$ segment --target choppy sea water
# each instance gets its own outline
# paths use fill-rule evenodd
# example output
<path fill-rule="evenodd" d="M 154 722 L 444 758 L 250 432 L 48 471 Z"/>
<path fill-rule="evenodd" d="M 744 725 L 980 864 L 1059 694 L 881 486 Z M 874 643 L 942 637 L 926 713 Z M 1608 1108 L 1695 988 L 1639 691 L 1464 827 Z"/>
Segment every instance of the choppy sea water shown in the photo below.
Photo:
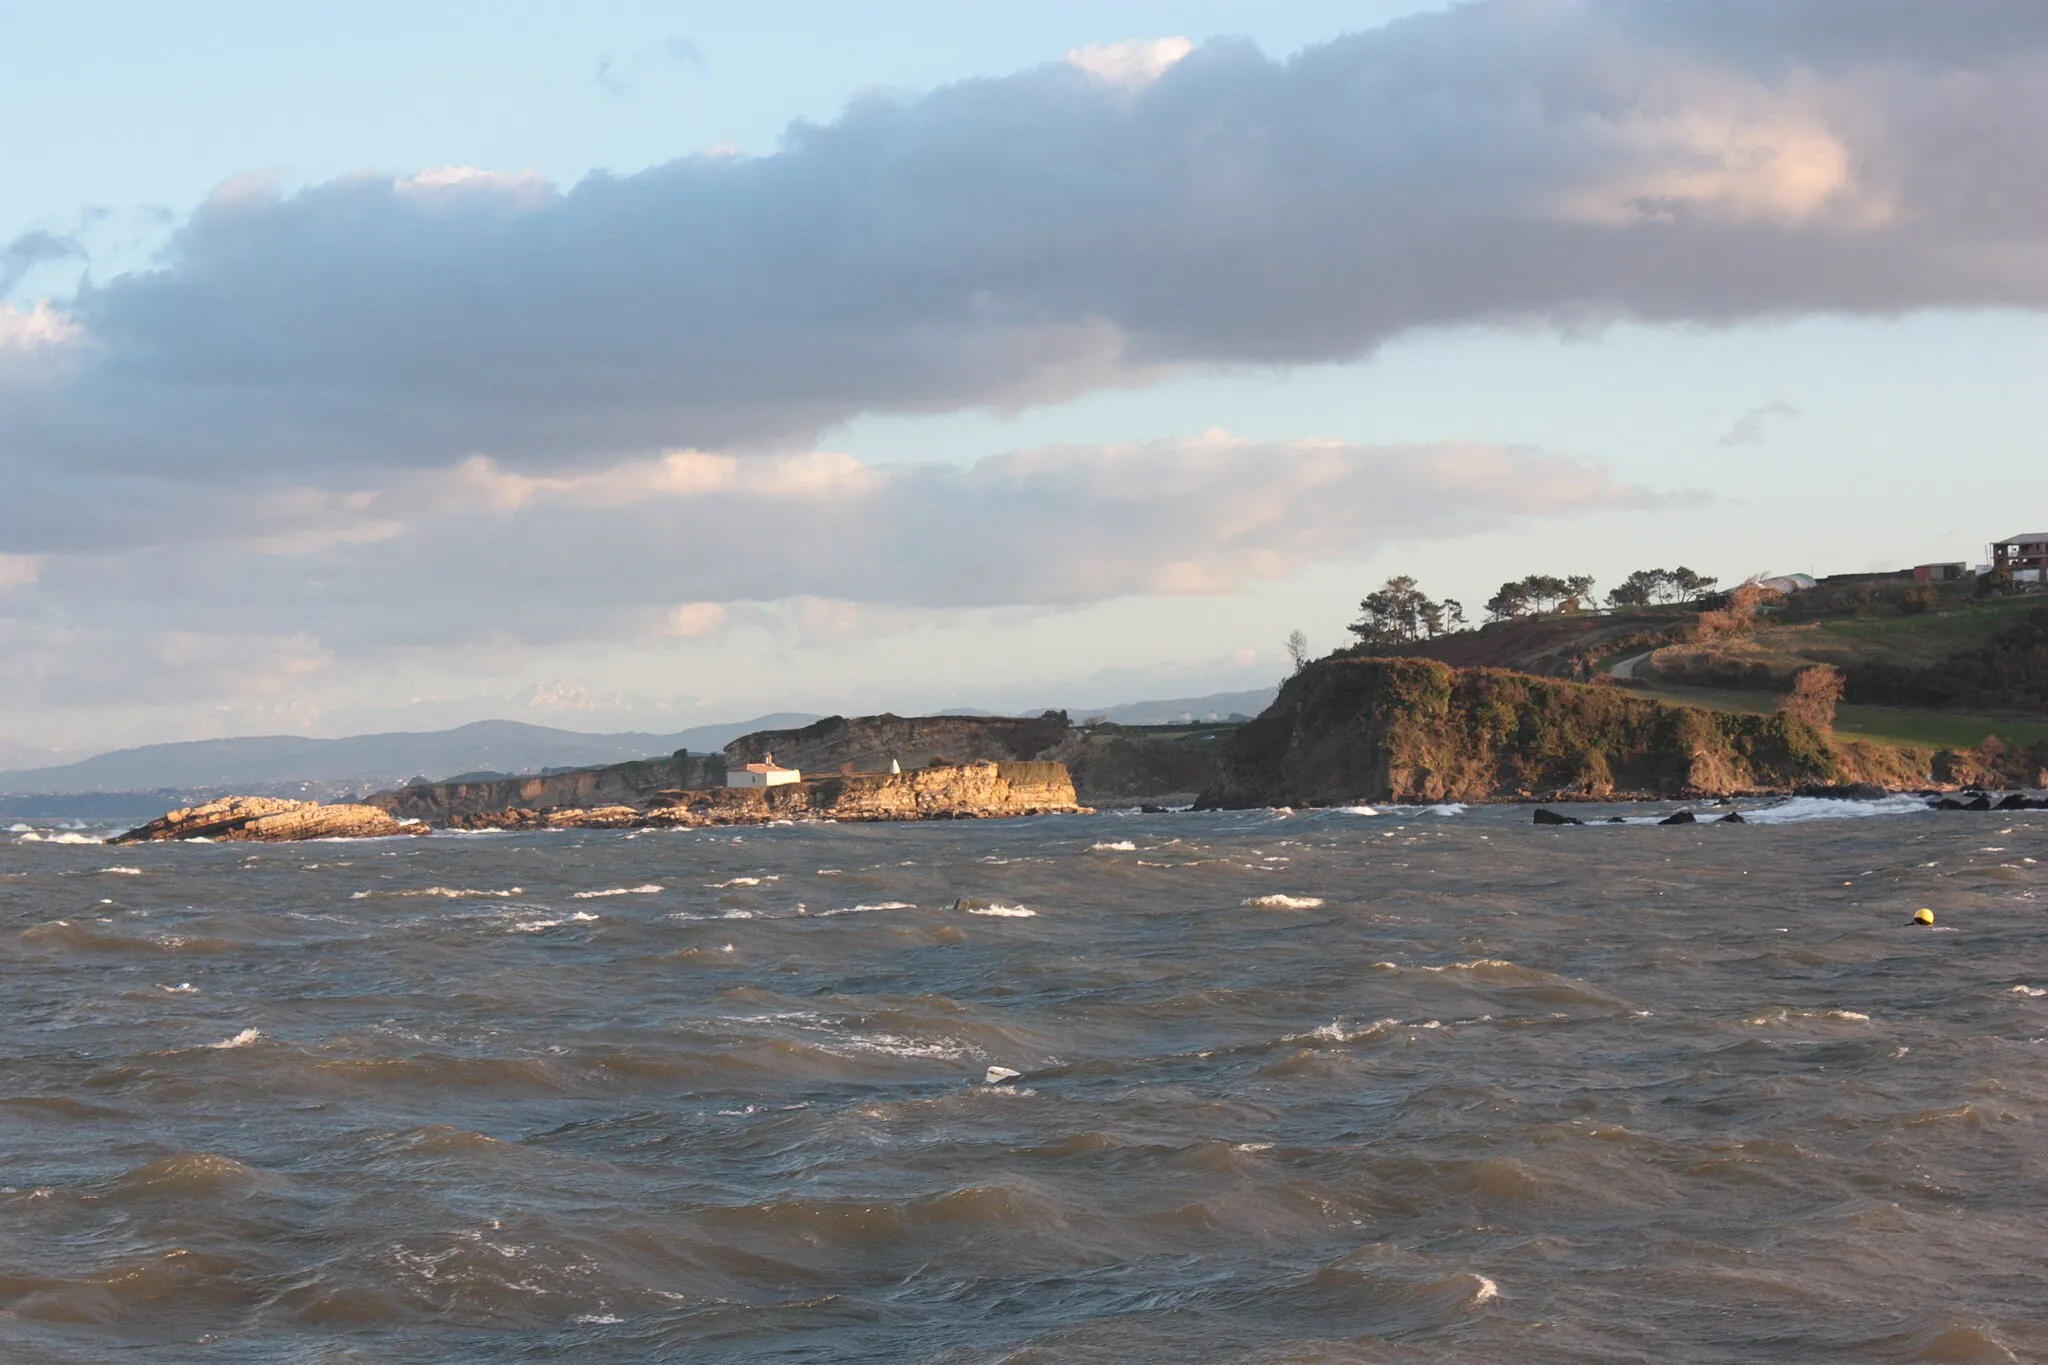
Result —
<path fill-rule="evenodd" d="M 1748 826 L 1531 828 L 1527 809 L 1253 812 L 619 834 L 592 832 L 309 844 L 107 847 L 12 832 L 0 844 L 0 1359 L 199 1361 L 1999 1361 L 2048 1357 L 2048 814 L 1970 814 L 1801 801 Z"/>

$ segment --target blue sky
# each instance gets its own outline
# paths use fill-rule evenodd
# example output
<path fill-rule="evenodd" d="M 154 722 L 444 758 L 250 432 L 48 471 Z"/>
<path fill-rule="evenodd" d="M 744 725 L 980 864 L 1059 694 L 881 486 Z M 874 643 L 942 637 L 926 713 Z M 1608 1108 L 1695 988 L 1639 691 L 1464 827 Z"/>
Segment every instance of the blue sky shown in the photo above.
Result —
<path fill-rule="evenodd" d="M 763 711 L 1093 704 L 1248 687 L 1277 677 L 1290 628 L 1334 647 L 1359 596 L 1394 571 L 1473 602 L 1506 577 L 1687 563 L 1709 573 L 1860 570 L 1979 555 L 1989 538 L 2048 522 L 2048 190 L 2040 102 L 2048 29 L 2035 6 L 1986 0 L 1942 11 L 1877 0 L 1846 25 L 1832 0 L 1791 0 L 1766 23 L 1752 5 L 1242 4 L 431 6 L 6 6 L 0 125 L 16 130 L 0 200 L 8 311 L 0 316 L 0 470 L 20 492 L 0 515 L 0 737 L 21 753 L 200 735 L 430 726 L 500 714 L 590 729 L 680 726 Z M 184 574 L 210 585 L 153 602 L 143 588 Z"/>

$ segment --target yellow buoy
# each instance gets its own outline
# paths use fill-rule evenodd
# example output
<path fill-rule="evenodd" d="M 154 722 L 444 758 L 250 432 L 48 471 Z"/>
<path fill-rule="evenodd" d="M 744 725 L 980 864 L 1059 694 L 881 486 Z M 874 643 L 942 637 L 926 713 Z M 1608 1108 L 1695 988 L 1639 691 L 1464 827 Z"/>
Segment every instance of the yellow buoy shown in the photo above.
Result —
<path fill-rule="evenodd" d="M 1935 916 L 1931 909 L 1923 907 L 1916 910 L 1913 916 L 1913 923 L 1920 925 L 1932 926 L 1935 922 Z"/>

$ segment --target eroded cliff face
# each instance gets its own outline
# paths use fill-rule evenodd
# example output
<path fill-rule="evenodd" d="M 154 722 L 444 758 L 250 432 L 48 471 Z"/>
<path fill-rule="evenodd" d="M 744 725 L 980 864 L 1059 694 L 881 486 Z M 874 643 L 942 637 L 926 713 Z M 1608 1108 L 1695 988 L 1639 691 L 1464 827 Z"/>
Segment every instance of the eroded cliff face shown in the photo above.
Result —
<path fill-rule="evenodd" d="M 1793 718 L 1713 712 L 1637 698 L 1618 688 L 1579 684 L 1494 669 L 1461 669 L 1422 659 L 1338 659 L 1316 662 L 1288 681 L 1268 711 L 1240 728 L 1223 749 L 1219 778 L 1199 799 L 1204 807 L 1331 804 L 1352 801 L 1417 802 L 1709 795 L 1778 790 L 1842 780 L 1848 764 L 1826 736 Z"/>

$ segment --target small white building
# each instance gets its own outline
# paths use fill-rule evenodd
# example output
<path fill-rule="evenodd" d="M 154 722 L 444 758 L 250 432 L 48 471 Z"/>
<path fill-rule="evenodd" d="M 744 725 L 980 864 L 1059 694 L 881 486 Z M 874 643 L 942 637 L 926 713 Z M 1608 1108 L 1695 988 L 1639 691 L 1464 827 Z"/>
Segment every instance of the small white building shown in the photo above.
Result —
<path fill-rule="evenodd" d="M 801 781 L 801 772 L 796 769 L 782 767 L 775 764 L 772 754 L 764 754 L 762 762 L 728 767 L 725 785 L 729 788 L 764 788 L 795 783 Z"/>

